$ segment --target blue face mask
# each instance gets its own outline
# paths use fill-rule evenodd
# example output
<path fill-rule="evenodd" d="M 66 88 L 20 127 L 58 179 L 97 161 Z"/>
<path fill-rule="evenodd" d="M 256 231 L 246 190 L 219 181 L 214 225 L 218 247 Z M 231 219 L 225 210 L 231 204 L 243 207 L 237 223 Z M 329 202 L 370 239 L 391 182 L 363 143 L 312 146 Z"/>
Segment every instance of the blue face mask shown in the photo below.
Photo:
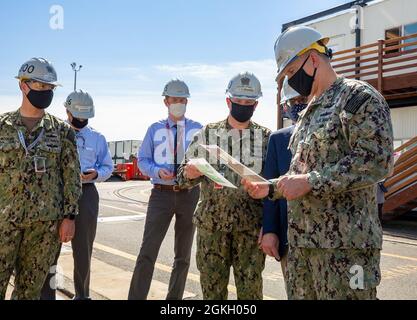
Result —
<path fill-rule="evenodd" d="M 296 104 L 290 107 L 289 106 L 288 114 L 289 118 L 294 122 L 297 122 L 299 117 L 298 113 L 302 111 L 306 108 L 307 104 Z"/>

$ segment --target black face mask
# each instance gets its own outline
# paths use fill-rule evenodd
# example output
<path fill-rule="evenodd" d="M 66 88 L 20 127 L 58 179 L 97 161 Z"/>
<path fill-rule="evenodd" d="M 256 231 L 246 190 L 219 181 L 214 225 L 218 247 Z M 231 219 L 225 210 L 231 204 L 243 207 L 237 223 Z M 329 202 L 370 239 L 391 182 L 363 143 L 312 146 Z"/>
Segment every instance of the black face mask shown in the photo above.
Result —
<path fill-rule="evenodd" d="M 288 83 L 294 90 L 298 92 L 301 96 L 308 97 L 311 93 L 317 69 L 318 68 L 315 68 L 313 76 L 308 75 L 304 70 L 303 68 L 306 63 L 310 57 L 310 55 L 305 61 L 298 71 L 290 78 L 289 77 Z"/>
<path fill-rule="evenodd" d="M 34 90 L 31 89 L 27 95 L 27 97 L 30 103 L 36 108 L 40 109 L 44 109 L 48 108 L 51 104 L 53 99 L 54 94 L 53 90 L 40 91 Z"/>
<path fill-rule="evenodd" d="M 73 117 L 72 121 L 71 122 L 72 125 L 77 129 L 82 129 L 87 126 L 88 122 L 88 119 L 84 120 L 81 120 L 77 118 Z"/>
<path fill-rule="evenodd" d="M 250 106 L 237 104 L 231 101 L 232 105 L 231 114 L 235 120 L 236 119 L 239 122 L 243 123 L 248 121 L 249 120 L 250 120 L 253 115 L 255 109 L 255 105 Z"/>

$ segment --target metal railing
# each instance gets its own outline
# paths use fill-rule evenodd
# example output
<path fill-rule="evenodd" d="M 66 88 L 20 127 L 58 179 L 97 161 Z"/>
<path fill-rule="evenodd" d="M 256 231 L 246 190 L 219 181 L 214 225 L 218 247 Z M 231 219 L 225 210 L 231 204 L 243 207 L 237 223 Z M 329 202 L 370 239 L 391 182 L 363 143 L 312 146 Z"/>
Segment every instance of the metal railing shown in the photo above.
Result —
<path fill-rule="evenodd" d="M 395 163 L 393 174 L 384 182 L 384 186 L 387 188 L 388 192 L 385 193 L 386 201 L 384 205 L 384 213 L 393 216 L 397 216 L 403 213 L 405 213 L 413 209 L 417 208 L 417 136 L 395 150 L 395 154 L 401 154 Z"/>
<path fill-rule="evenodd" d="M 417 95 L 417 58 L 417 33 L 406 36 L 395 38 L 388 40 L 380 40 L 374 43 L 341 51 L 335 52 L 333 56 L 332 64 L 337 73 L 342 74 L 348 78 L 354 78 L 367 81 L 383 94 L 387 99 L 400 98 Z"/>

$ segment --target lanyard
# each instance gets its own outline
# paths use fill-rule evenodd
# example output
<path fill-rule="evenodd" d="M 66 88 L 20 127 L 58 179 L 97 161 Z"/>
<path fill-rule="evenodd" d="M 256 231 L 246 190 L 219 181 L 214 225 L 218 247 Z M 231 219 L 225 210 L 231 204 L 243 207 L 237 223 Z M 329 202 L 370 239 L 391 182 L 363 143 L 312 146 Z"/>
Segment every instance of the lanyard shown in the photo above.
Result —
<path fill-rule="evenodd" d="M 33 149 L 40 141 L 42 138 L 44 134 L 45 129 L 42 129 L 42 130 L 38 137 L 28 146 L 27 147 L 23 132 L 19 130 L 18 131 L 18 135 L 20 142 L 24 149 L 27 157 L 29 155 L 29 151 Z"/>

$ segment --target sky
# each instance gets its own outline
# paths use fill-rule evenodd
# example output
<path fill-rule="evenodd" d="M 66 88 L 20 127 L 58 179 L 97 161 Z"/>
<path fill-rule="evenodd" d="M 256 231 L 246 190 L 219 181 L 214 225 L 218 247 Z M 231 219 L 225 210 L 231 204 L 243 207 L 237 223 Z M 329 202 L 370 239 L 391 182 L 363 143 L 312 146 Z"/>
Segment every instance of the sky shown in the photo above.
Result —
<path fill-rule="evenodd" d="M 276 39 L 281 31 L 282 24 L 348 2 L 341 0 L 323 0 L 319 1 L 299 0 L 288 1 L 278 0 L 169 0 L 118 0 L 61 0 L 23 0 L 17 1 L 5 0 L 0 3 L 0 113 L 19 109 L 22 97 L 15 76 L 23 63 L 33 57 L 44 57 L 51 61 L 57 71 L 59 80 L 63 87 L 56 90 L 54 100 L 48 112 L 65 119 L 64 100 L 73 90 L 73 72 L 70 65 L 73 61 L 84 66 L 78 74 L 77 88 L 90 92 L 95 102 L 96 117 L 89 122 L 97 130 L 103 133 L 108 141 L 136 139 L 141 141 L 151 123 L 167 117 L 167 109 L 163 103 L 162 91 L 166 83 L 173 78 L 183 79 L 188 85 L 191 93 L 186 116 L 203 124 L 226 119 L 228 111 L 224 96 L 229 80 L 236 74 L 247 71 L 254 73 L 261 81 L 263 94 L 253 120 L 271 129 L 276 129 L 276 67 L 273 48 Z"/>

